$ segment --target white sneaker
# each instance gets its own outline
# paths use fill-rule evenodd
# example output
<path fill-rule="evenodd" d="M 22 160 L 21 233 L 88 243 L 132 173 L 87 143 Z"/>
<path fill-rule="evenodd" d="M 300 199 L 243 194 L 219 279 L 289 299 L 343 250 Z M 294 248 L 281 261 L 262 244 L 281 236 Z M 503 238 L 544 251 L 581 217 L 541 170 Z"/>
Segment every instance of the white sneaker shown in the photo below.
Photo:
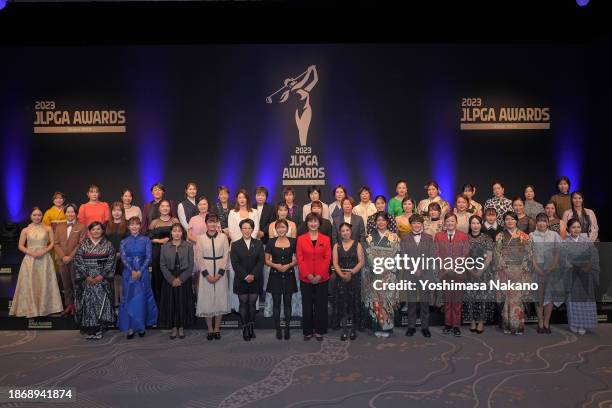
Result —
<path fill-rule="evenodd" d="M 390 334 L 391 333 L 386 332 L 382 332 L 381 337 L 386 338 L 388 338 Z"/>
<path fill-rule="evenodd" d="M 581 335 L 587 334 L 586 333 L 586 329 L 584 328 L 579 328 L 578 330 L 578 334 Z"/>
<path fill-rule="evenodd" d="M 578 329 L 576 327 L 572 326 L 570 328 L 571 332 L 576 333 L 578 333 Z"/>

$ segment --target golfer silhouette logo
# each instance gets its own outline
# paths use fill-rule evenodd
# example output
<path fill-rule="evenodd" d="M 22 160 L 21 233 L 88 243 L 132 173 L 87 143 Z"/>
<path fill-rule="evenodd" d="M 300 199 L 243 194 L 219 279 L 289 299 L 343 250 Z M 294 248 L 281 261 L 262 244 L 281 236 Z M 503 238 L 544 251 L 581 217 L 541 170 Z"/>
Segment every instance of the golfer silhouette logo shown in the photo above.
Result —
<path fill-rule="evenodd" d="M 295 120 L 298 131 L 300 146 L 306 146 L 309 127 L 312 117 L 312 109 L 310 103 L 310 93 L 318 81 L 318 76 L 315 65 L 311 65 L 305 72 L 294 78 L 288 78 L 284 80 L 284 85 L 266 98 L 266 103 L 270 104 L 275 101 L 279 103 L 284 103 L 291 99 L 296 102 Z"/>

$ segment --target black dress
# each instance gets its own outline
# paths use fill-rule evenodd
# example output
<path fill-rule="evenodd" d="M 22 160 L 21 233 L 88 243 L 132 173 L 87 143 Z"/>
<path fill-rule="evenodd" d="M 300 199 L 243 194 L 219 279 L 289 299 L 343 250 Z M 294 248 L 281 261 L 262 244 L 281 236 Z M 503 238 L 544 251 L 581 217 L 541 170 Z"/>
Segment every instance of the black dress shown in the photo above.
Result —
<path fill-rule="evenodd" d="M 342 319 L 343 326 L 347 324 L 347 318 L 351 319 L 353 329 L 359 327 L 361 300 L 361 271 L 352 275 L 350 282 L 346 282 L 339 277 L 336 278 L 337 286 L 337 300 L 339 317 Z M 359 262 L 357 251 L 359 242 L 355 240 L 348 250 L 344 249 L 342 242 L 338 242 L 338 261 L 340 268 L 344 271 L 352 270 Z"/>
<path fill-rule="evenodd" d="M 188 327 L 194 323 L 194 306 L 193 293 L 191 279 L 186 280 L 180 287 L 173 287 L 165 278 L 162 285 L 161 298 L 162 302 L 159 312 L 159 322 L 161 326 L 170 328 L 175 327 Z M 172 274 L 175 278 L 180 276 L 182 272 L 180 264 L 178 250 L 175 255 L 174 266 L 172 270 Z"/>
<path fill-rule="evenodd" d="M 291 268 L 284 272 L 280 272 L 273 268 L 271 268 L 266 289 L 266 292 L 273 294 L 281 294 L 286 295 L 298 292 L 294 268 Z M 280 248 L 275 246 L 278 238 L 273 238 L 268 241 L 265 252 L 271 255 L 273 263 L 284 265 L 291 263 L 296 250 L 296 244 L 297 240 L 295 238 L 287 237 L 290 243 L 290 246 L 286 248 Z"/>
<path fill-rule="evenodd" d="M 223 208 L 223 205 L 219 202 L 217 202 L 213 208 L 212 206 L 211 212 L 216 214 L 219 218 L 220 224 L 221 224 L 221 228 L 224 229 L 228 228 L 228 218 L 229 212 L 231 209 L 231 207 L 229 203 L 227 203 L 227 208 Z"/>
<path fill-rule="evenodd" d="M 121 232 L 118 230 L 106 234 L 106 238 L 110 241 L 117 254 L 120 253 L 120 247 L 121 241 L 125 238 L 130 235 L 129 231 L 125 231 Z M 122 275 L 123 267 L 123 263 L 118 255 L 117 257 L 117 262 L 115 270 L 115 275 Z"/>
<path fill-rule="evenodd" d="M 151 281 L 154 296 L 156 303 L 159 309 L 161 298 L 161 289 L 164 279 L 160 265 L 160 257 L 162 244 L 156 243 L 152 243 L 152 260 L 151 264 L 152 268 Z M 154 239 L 171 238 L 171 232 L 172 226 L 170 225 L 165 226 L 161 225 L 150 230 L 149 234 L 149 238 L 153 240 Z"/>

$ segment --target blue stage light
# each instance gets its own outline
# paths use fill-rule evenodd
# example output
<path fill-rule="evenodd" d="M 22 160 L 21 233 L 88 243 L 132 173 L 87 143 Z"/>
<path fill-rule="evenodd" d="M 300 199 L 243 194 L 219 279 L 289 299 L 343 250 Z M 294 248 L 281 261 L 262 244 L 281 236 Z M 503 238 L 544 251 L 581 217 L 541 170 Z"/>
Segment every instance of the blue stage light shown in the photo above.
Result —
<path fill-rule="evenodd" d="M 576 0 L 576 2 L 578 5 L 582 7 L 588 5 L 590 1 L 591 0 Z"/>
<path fill-rule="evenodd" d="M 0 10 L 1 10 L 6 6 L 7 2 L 7 0 L 0 0 Z"/>

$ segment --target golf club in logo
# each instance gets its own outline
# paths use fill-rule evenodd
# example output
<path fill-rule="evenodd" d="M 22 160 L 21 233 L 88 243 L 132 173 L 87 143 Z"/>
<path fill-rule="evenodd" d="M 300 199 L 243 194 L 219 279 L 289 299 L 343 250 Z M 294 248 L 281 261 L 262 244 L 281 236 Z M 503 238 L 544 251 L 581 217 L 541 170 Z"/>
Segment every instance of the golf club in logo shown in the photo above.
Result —
<path fill-rule="evenodd" d="M 290 157 L 289 164 L 283 170 L 283 185 L 325 185 L 325 168 L 319 166 L 319 160 L 312 147 L 307 144 L 310 125 L 313 115 L 310 98 L 311 92 L 317 84 L 319 79 L 315 64 L 311 65 L 302 73 L 294 78 L 285 78 L 283 86 L 274 92 L 266 98 L 266 103 L 271 104 L 275 102 L 282 104 L 288 103 L 295 106 L 294 115 L 300 145 L 295 147 L 295 152 Z"/>

